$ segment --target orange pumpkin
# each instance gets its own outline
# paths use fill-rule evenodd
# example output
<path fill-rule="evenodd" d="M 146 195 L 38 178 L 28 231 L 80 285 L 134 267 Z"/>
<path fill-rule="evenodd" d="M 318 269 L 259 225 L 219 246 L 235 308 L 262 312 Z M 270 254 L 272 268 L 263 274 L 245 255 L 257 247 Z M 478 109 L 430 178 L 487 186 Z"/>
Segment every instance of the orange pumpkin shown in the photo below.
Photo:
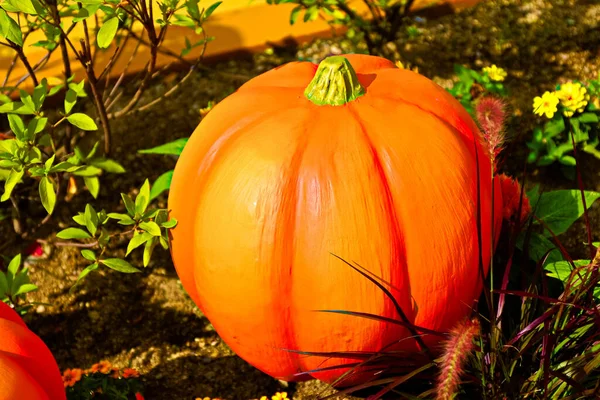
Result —
<path fill-rule="evenodd" d="M 0 400 L 65 400 L 66 396 L 60 371 L 54 358 L 50 351 L 41 339 L 31 331 L 27 327 L 17 313 L 4 303 L 0 301 Z"/>
<path fill-rule="evenodd" d="M 171 235 L 172 257 L 182 284 L 227 344 L 243 359 L 271 376 L 290 380 L 294 374 L 351 362 L 356 360 L 302 355 L 288 350 L 311 352 L 376 351 L 400 339 L 396 348 L 416 352 L 420 347 L 405 327 L 385 322 L 316 310 L 347 310 L 400 319 L 393 304 L 377 286 L 331 254 L 359 264 L 384 281 L 409 320 L 417 326 L 443 332 L 468 315 L 481 290 L 477 218 L 477 179 L 480 175 L 482 257 L 485 273 L 491 256 L 491 164 L 479 130 L 464 108 L 444 90 L 419 74 L 396 68 L 390 61 L 373 56 L 349 55 L 327 58 L 318 66 L 308 62 L 293 62 L 252 79 L 213 109 L 192 135 L 177 163 L 170 189 L 169 208 L 179 222 Z M 495 230 L 499 231 L 502 215 L 500 190 L 496 190 Z M 339 377 L 345 369 L 310 374 L 328 382 Z M 437 344 L 440 336 L 426 335 L 421 339 L 429 346 Z"/>

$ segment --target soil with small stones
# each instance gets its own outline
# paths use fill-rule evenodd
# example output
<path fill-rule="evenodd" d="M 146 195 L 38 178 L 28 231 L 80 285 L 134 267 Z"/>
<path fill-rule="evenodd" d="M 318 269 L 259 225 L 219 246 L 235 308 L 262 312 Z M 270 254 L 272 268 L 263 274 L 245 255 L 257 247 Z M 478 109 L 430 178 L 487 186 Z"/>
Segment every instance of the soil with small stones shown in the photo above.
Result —
<path fill-rule="evenodd" d="M 261 373 L 233 354 L 182 289 L 167 252 L 157 250 L 149 267 L 140 274 L 120 274 L 105 268 L 91 274 L 73 291 L 69 290 L 86 264 L 75 248 L 46 246 L 47 253 L 43 259 L 28 260 L 32 279 L 40 288 L 29 299 L 48 305 L 39 305 L 25 317 L 28 324 L 51 348 L 61 368 L 86 368 L 105 358 L 116 366 L 137 368 L 143 375 L 146 400 L 190 399 L 205 397 L 247 400 L 285 390 L 294 399 L 306 399 L 333 392 L 325 384 L 314 382 L 287 385 Z M 476 68 L 496 64 L 508 70 L 506 84 L 511 94 L 512 119 L 509 124 L 510 139 L 505 150 L 504 171 L 521 177 L 527 153 L 526 143 L 537 120 L 531 113 L 532 98 L 564 81 L 597 78 L 600 65 L 598 58 L 600 5 L 590 1 L 532 1 L 488 1 L 463 12 L 432 19 L 417 19 L 410 24 L 418 28 L 418 36 L 403 29 L 400 40 L 390 47 L 400 54 L 404 62 L 419 68 L 419 72 L 446 87 L 451 83 L 454 63 Z M 176 158 L 163 156 L 141 155 L 137 151 L 190 135 L 201 119 L 199 109 L 230 94 L 249 78 L 297 57 L 318 59 L 325 55 L 347 49 L 344 40 L 319 40 L 292 51 L 287 49 L 222 63 L 210 69 L 197 71 L 179 91 L 150 110 L 113 121 L 115 158 L 127 168 L 128 174 L 106 176 L 98 199 L 94 201 L 85 190 L 70 203 L 63 203 L 52 220 L 37 232 L 37 238 L 55 240 L 49 233 L 70 225 L 69 218 L 87 202 L 110 211 L 124 210 L 117 193 L 134 193 L 146 177 L 152 180 L 175 165 Z M 559 167 L 536 168 L 529 165 L 527 188 L 538 182 L 547 190 L 576 187 L 576 183 L 564 177 Z M 600 191 L 600 161 L 586 154 L 581 154 L 581 169 L 586 189 Z M 562 238 L 575 256 L 585 256 L 585 224 L 580 220 Z M 9 220 L 4 220 L 0 229 L 6 239 L 2 251 L 7 255 L 29 244 L 14 240 Z M 159 96 L 181 78 L 181 74 L 173 73 L 152 86 L 144 100 Z M 600 227 L 600 213 L 597 204 L 590 212 L 591 226 Z M 126 241 L 113 244 L 115 255 L 123 255 Z M 164 207 L 167 198 L 163 195 L 159 201 Z M 134 259 L 133 264 L 141 265 L 141 259 Z"/>

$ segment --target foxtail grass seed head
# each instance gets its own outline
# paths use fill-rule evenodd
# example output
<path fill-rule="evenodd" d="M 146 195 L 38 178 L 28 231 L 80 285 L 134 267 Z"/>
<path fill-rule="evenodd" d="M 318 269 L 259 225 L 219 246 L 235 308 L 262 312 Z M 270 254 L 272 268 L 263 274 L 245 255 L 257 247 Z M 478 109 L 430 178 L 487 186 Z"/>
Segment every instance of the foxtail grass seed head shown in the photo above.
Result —
<path fill-rule="evenodd" d="M 461 376 L 464 372 L 466 361 L 475 348 L 474 340 L 480 333 L 480 324 L 477 318 L 463 320 L 450 331 L 449 337 L 444 344 L 442 357 L 439 365 L 440 369 L 436 387 L 436 400 L 448 400 L 452 399 L 458 389 Z"/>
<path fill-rule="evenodd" d="M 505 125 L 507 114 L 506 109 L 506 105 L 503 100 L 493 96 L 485 96 L 478 101 L 475 108 L 476 117 L 485 139 L 488 146 L 490 156 L 495 159 L 503 147 L 505 140 Z"/>

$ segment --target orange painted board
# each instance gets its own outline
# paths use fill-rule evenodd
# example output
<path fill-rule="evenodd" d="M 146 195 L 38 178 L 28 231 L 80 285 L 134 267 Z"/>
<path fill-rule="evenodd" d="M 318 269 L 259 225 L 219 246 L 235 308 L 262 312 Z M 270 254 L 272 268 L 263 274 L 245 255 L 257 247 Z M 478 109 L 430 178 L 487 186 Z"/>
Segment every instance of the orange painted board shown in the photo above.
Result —
<path fill-rule="evenodd" d="M 217 38 L 207 46 L 205 55 L 206 59 L 245 50 L 252 51 L 263 48 L 269 44 L 281 44 L 287 39 L 301 40 L 312 36 L 327 34 L 331 29 L 327 23 L 321 20 L 307 23 L 300 21 L 293 25 L 289 23 L 290 12 L 294 8 L 294 4 L 269 5 L 263 0 L 224 0 L 222 4 L 205 24 L 207 35 Z M 178 55 L 185 46 L 185 36 L 193 43 L 200 40 L 201 36 L 195 34 L 191 29 L 175 26 L 170 26 L 162 47 Z M 39 78 L 62 77 L 64 69 L 59 49 L 55 49 L 47 62 L 36 74 Z M 31 45 L 44 38 L 42 32 L 35 32 L 26 39 L 24 51 L 33 66 L 48 54 L 45 49 Z M 422 9 L 433 5 L 448 4 L 456 8 L 470 6 L 479 0 L 449 0 L 445 1 L 417 0 L 413 9 Z M 13 60 L 14 50 L 0 45 L 0 79 L 3 81 Z M 133 38 L 127 44 L 112 70 L 112 74 L 118 76 L 131 57 L 135 44 Z M 134 73 L 144 69 L 149 57 L 148 51 L 141 48 L 130 64 L 128 73 Z M 17 61 L 8 81 L 7 86 L 13 86 L 28 74 L 23 65 Z M 95 69 L 100 72 L 109 61 L 114 51 L 114 47 L 98 52 Z M 79 40 L 84 37 L 82 27 L 80 23 L 69 35 L 72 42 L 78 46 Z M 72 56 L 71 65 L 77 80 L 84 78 L 83 67 Z M 366 5 L 361 0 L 355 0 L 350 3 L 358 12 L 366 13 Z M 164 55 L 158 55 L 158 67 L 172 62 L 174 58 Z M 198 46 L 184 58 L 191 60 L 196 59 L 202 50 Z M 32 86 L 31 79 L 26 79 L 20 87 L 26 89 Z M 161 15 L 155 1 L 155 15 Z M 211 2 L 205 4 L 200 6 L 210 6 Z M 68 20 L 64 25 L 69 26 Z"/>

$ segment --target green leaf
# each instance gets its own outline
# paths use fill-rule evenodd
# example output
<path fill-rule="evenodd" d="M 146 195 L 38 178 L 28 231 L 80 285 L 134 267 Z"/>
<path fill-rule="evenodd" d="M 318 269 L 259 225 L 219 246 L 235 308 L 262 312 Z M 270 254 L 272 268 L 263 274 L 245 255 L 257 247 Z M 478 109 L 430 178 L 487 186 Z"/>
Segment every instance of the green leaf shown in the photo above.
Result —
<path fill-rule="evenodd" d="M 22 141 L 25 135 L 25 126 L 23 120 L 18 115 L 12 114 L 8 114 L 7 116 L 9 121 L 9 125 L 15 136 Z"/>
<path fill-rule="evenodd" d="M 110 268 L 119 272 L 126 273 L 136 273 L 141 271 L 134 267 L 129 263 L 123 259 L 115 258 L 110 258 L 108 259 L 100 260 L 100 262 Z"/>
<path fill-rule="evenodd" d="M 0 302 L 4 298 L 8 296 L 9 292 L 9 288 L 8 283 L 6 277 L 2 271 L 0 271 Z"/>
<path fill-rule="evenodd" d="M 73 170 L 72 173 L 77 176 L 88 177 L 101 175 L 102 170 L 94 166 L 86 165 L 88 166 L 82 166 L 79 168 Z"/>
<path fill-rule="evenodd" d="M 67 228 L 63 230 L 59 232 L 58 232 L 56 236 L 61 239 L 67 240 L 72 239 L 84 239 L 91 238 L 90 234 L 82 229 L 78 228 Z"/>
<path fill-rule="evenodd" d="M 123 173 L 127 171 L 119 163 L 115 161 L 110 159 L 101 158 L 97 158 L 89 161 L 90 164 L 107 172 L 112 173 Z"/>
<path fill-rule="evenodd" d="M 551 138 L 556 136 L 565 131 L 565 127 L 563 119 L 561 115 L 557 114 L 557 117 L 547 122 L 544 126 L 544 137 Z"/>
<path fill-rule="evenodd" d="M 139 193 L 136 197 L 135 204 L 135 212 L 140 213 L 138 214 L 143 214 L 147 207 L 149 203 L 150 199 L 150 188 L 148 179 L 146 179 L 144 183 L 140 189 Z"/>
<path fill-rule="evenodd" d="M 103 247 L 107 246 L 110 241 L 110 236 L 108 232 L 103 228 L 102 227 L 100 235 L 98 239 L 98 243 L 103 249 Z"/>
<path fill-rule="evenodd" d="M 143 256 L 143 266 L 146 267 L 148 266 L 151 258 L 151 256 L 156 245 L 158 240 L 158 238 L 154 237 L 154 238 L 146 242 L 145 245 Z"/>
<path fill-rule="evenodd" d="M 18 91 L 20 92 L 20 98 L 23 103 L 25 106 L 33 111 L 35 111 L 36 107 L 34 102 L 33 99 L 29 93 L 23 90 Z"/>
<path fill-rule="evenodd" d="M 99 220 L 96 212 L 93 207 L 89 204 L 87 204 L 85 208 L 85 214 L 84 212 L 85 217 L 86 227 L 93 237 L 96 233 L 97 229 Z"/>
<path fill-rule="evenodd" d="M 537 233 L 532 233 L 528 245 L 529 245 L 528 252 L 531 259 L 536 262 L 540 261 L 545 254 L 548 253 L 546 260 L 546 264 L 563 260 L 562 256 L 560 252 L 552 242 L 545 237 Z M 517 240 L 517 248 L 524 252 L 524 245 L 525 233 L 522 231 Z"/>
<path fill-rule="evenodd" d="M 66 171 L 71 170 L 70 172 L 72 172 L 80 167 L 74 165 L 70 163 L 65 161 L 66 162 L 61 162 L 51 167 L 48 171 L 48 173 L 62 172 Z"/>
<path fill-rule="evenodd" d="M 43 131 L 47 123 L 48 119 L 49 118 L 41 117 L 35 117 L 28 123 L 28 127 L 27 129 L 28 135 L 28 139 L 32 139 L 39 133 Z"/>
<path fill-rule="evenodd" d="M 52 181 L 46 176 L 41 178 L 39 185 L 39 193 L 42 204 L 48 213 L 48 214 L 52 214 L 54 208 L 56 203 L 56 193 Z"/>
<path fill-rule="evenodd" d="M 174 170 L 171 170 L 166 172 L 159 176 L 153 184 L 150 191 L 150 199 L 152 200 L 159 196 L 163 192 L 169 189 L 172 179 L 173 174 Z"/>
<path fill-rule="evenodd" d="M 78 276 L 76 284 L 77 284 L 86 276 L 93 271 L 99 268 L 99 264 L 97 263 L 93 263 L 84 269 Z"/>
<path fill-rule="evenodd" d="M 169 229 L 173 228 L 177 225 L 177 221 L 175 218 L 171 218 L 171 219 L 161 224 L 161 228 L 162 227 Z"/>
<path fill-rule="evenodd" d="M 576 159 L 573 157 L 568 155 L 564 155 L 559 159 L 560 163 L 561 163 L 568 166 L 575 166 L 576 164 Z"/>
<path fill-rule="evenodd" d="M 291 11 L 290 18 L 290 25 L 294 25 L 298 18 L 302 9 L 302 6 L 297 6 Z"/>
<path fill-rule="evenodd" d="M 68 116 L 67 119 L 70 123 L 80 129 L 87 131 L 93 131 L 98 129 L 93 119 L 87 115 L 82 113 L 75 113 Z"/>
<path fill-rule="evenodd" d="M 596 123 L 600 122 L 599 118 L 598 118 L 597 114 L 590 112 L 585 112 L 587 113 L 582 113 L 577 119 L 582 123 Z"/>
<path fill-rule="evenodd" d="M 21 47 L 23 46 L 23 42 L 22 33 L 20 28 L 16 21 L 9 16 L 1 7 L 0 9 L 0 38 L 4 38 L 17 45 Z"/>
<path fill-rule="evenodd" d="M 207 8 L 204 12 L 204 19 L 209 18 L 212 14 L 222 3 L 222 1 L 218 1 Z"/>
<path fill-rule="evenodd" d="M 90 261 L 94 261 L 96 260 L 96 256 L 94 252 L 94 251 L 88 249 L 84 249 L 80 251 L 82 252 L 81 253 L 84 258 Z"/>
<path fill-rule="evenodd" d="M 24 174 L 24 170 L 17 171 L 12 168 L 5 182 L 4 191 L 3 195 L 0 197 L 0 201 L 5 201 L 9 199 L 12 192 L 14 188 L 20 181 Z"/>
<path fill-rule="evenodd" d="M 119 22 L 118 17 L 114 17 L 104 22 L 104 23 L 99 30 L 97 36 L 97 43 L 100 48 L 105 48 L 109 47 L 115 36 L 118 28 Z"/>
<path fill-rule="evenodd" d="M 27 284 L 20 285 L 16 291 L 14 291 L 13 296 L 17 296 L 32 292 L 33 291 L 38 290 L 38 287 L 36 285 L 29 283 L 25 283 Z"/>
<path fill-rule="evenodd" d="M 319 15 L 319 8 L 315 5 L 311 5 L 306 11 L 304 17 L 304 22 L 306 22 L 313 21 L 317 19 Z"/>
<path fill-rule="evenodd" d="M 145 233 L 138 234 L 133 236 L 128 245 L 126 253 L 126 256 L 130 254 L 132 250 L 133 250 L 145 243 L 147 241 L 153 238 L 153 237 L 150 233 L 144 232 Z"/>
<path fill-rule="evenodd" d="M 573 269 L 571 265 L 568 261 L 556 261 L 558 262 L 549 263 L 543 267 L 548 272 L 548 276 L 559 279 L 564 282 L 567 281 Z M 574 260 L 575 267 L 580 267 L 589 265 L 590 260 Z"/>
<path fill-rule="evenodd" d="M 11 277 L 15 277 L 17 274 L 18 269 L 21 264 L 21 254 L 17 254 L 10 262 L 8 266 L 7 271 L 10 275 Z"/>
<path fill-rule="evenodd" d="M 44 164 L 44 166 L 45 170 L 49 171 L 51 168 L 54 162 L 55 158 L 55 154 L 53 154 Z"/>
<path fill-rule="evenodd" d="M 121 196 L 123 200 L 125 206 L 130 216 L 132 217 L 134 216 L 136 212 L 136 208 L 133 201 L 129 195 L 122 193 L 121 192 Z"/>
<path fill-rule="evenodd" d="M 555 235 L 563 234 L 584 212 L 582 198 L 581 194 L 579 190 L 559 190 L 541 194 L 536 211 L 536 216 L 544 222 Z M 600 193 L 591 191 L 585 191 L 584 193 L 587 207 L 590 208 L 595 201 L 600 197 Z M 545 231 L 543 235 L 550 236 L 549 232 Z"/>
<path fill-rule="evenodd" d="M 180 156 L 185 146 L 189 139 L 190 138 L 181 138 L 174 141 L 161 145 L 148 149 L 139 150 L 138 153 L 145 154 L 154 154 L 171 155 L 175 155 Z"/>
<path fill-rule="evenodd" d="M 130 216 L 126 214 L 114 213 L 109 213 L 108 216 L 110 218 L 115 219 L 119 221 L 119 224 L 126 225 L 130 225 L 135 224 L 135 220 L 133 220 Z"/>
<path fill-rule="evenodd" d="M 84 182 L 89 191 L 92 196 L 96 199 L 99 193 L 100 184 L 99 181 L 98 177 L 93 176 L 95 177 L 84 177 Z"/>
<path fill-rule="evenodd" d="M 161 236 L 161 230 L 159 226 L 155 222 L 151 221 L 146 221 L 148 222 L 143 222 L 139 224 L 139 228 L 142 229 L 147 232 L 154 236 Z"/>
<path fill-rule="evenodd" d="M 85 216 L 84 214 L 80 212 L 78 215 L 72 217 L 73 220 L 78 224 L 82 226 L 85 226 Z"/>
<path fill-rule="evenodd" d="M 36 111 L 40 111 L 43 104 L 48 93 L 47 80 L 46 78 L 43 78 L 42 83 L 35 87 L 34 90 L 32 97 L 35 108 Z"/>
<path fill-rule="evenodd" d="M 66 92 L 64 103 L 65 111 L 66 114 L 70 114 L 77 101 L 77 94 L 74 90 L 70 89 Z"/>
<path fill-rule="evenodd" d="M 17 9 L 22 12 L 27 14 L 36 15 L 37 13 L 36 9 L 33 4 L 31 0 L 12 0 L 10 3 Z"/>

